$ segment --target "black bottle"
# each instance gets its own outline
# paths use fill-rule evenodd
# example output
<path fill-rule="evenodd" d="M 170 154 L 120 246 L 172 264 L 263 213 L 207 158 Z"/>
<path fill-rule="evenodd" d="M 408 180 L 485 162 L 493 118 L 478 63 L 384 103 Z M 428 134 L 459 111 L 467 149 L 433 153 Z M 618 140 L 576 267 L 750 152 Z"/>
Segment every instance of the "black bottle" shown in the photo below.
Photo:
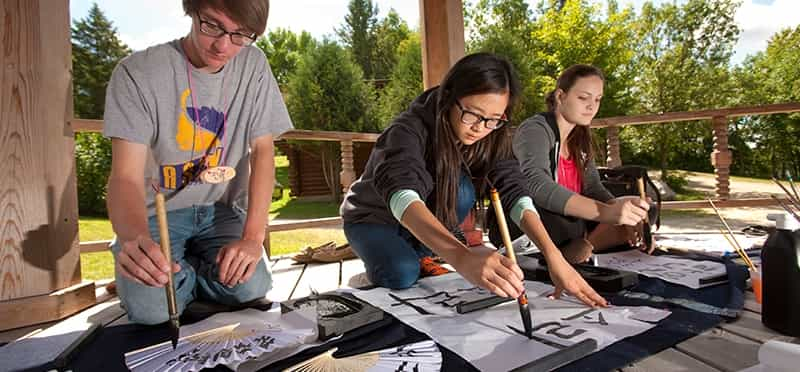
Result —
<path fill-rule="evenodd" d="M 768 219 L 776 221 L 776 230 L 770 234 L 764 245 L 761 255 L 762 263 L 762 291 L 763 296 L 762 321 L 765 326 L 786 335 L 800 337 L 800 229 L 800 223 L 788 214 L 769 214 Z"/>

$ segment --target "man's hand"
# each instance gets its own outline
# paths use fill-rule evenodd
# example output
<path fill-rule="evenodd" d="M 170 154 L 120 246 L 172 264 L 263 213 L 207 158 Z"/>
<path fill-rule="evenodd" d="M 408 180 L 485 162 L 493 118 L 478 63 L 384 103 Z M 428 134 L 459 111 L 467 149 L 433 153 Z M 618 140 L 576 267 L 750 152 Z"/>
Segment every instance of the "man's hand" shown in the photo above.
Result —
<path fill-rule="evenodd" d="M 573 267 L 562 258 L 547 262 L 551 280 L 555 287 L 554 297 L 559 298 L 564 290 L 584 303 L 592 307 L 608 307 L 607 301 L 594 290 L 577 272 Z"/>
<path fill-rule="evenodd" d="M 168 277 L 169 269 L 167 260 L 161 251 L 161 247 L 148 236 L 144 236 L 140 235 L 133 239 L 121 242 L 121 249 L 115 262 L 115 268 L 125 277 L 141 284 L 156 287 L 162 287 L 168 283 Z M 173 263 L 172 268 L 174 273 L 180 271 L 180 267 L 177 263 Z"/>
<path fill-rule="evenodd" d="M 257 265 L 262 256 L 263 251 L 262 242 L 248 239 L 241 239 L 232 242 L 223 247 L 217 256 L 216 261 L 219 266 L 219 281 L 224 285 L 231 287 L 249 280 L 255 271 Z"/>

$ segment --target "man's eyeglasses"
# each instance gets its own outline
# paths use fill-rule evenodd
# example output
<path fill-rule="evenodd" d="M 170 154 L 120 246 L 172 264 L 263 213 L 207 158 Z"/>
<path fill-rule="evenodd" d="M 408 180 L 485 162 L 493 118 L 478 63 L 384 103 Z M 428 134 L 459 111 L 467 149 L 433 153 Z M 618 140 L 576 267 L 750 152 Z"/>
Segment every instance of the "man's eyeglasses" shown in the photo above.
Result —
<path fill-rule="evenodd" d="M 248 35 L 238 32 L 229 32 L 217 24 L 203 20 L 198 14 L 198 18 L 200 25 L 200 31 L 205 34 L 212 37 L 217 38 L 225 36 L 226 34 L 230 36 L 231 43 L 238 46 L 247 46 L 254 42 L 256 35 L 253 33 Z"/>
<path fill-rule="evenodd" d="M 471 126 L 478 124 L 483 122 L 483 126 L 487 129 L 494 130 L 499 128 L 508 123 L 505 114 L 500 118 L 487 118 L 477 113 L 470 111 L 464 109 L 460 102 L 456 99 L 456 106 L 461 110 L 461 115 L 460 119 L 463 124 Z"/>

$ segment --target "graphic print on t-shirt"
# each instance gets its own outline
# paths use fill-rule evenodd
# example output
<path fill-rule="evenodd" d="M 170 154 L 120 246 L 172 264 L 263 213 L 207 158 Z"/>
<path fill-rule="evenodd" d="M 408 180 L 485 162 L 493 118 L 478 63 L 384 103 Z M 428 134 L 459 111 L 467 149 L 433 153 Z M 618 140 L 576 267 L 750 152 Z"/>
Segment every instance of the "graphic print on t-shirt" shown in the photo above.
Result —
<path fill-rule="evenodd" d="M 220 139 L 224 137 L 224 114 L 211 107 L 203 106 L 197 109 L 186 104 L 191 93 L 188 88 L 181 94 L 181 103 L 175 138 L 178 150 L 186 152 L 187 161 L 176 164 L 160 164 L 160 187 L 167 189 L 177 189 L 182 187 L 187 180 L 191 183 L 197 182 L 196 177 L 183 177 L 192 173 L 191 169 L 204 164 L 208 167 L 218 166 L 223 149 Z"/>

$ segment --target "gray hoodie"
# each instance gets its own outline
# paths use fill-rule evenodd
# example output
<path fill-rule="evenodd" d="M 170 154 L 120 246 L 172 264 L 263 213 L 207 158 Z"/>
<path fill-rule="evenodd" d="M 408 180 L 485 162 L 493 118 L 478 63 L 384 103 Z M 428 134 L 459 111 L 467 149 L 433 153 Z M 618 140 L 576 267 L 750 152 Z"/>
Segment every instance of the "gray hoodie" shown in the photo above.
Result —
<path fill-rule="evenodd" d="M 534 203 L 538 209 L 543 208 L 552 212 L 564 215 L 565 206 L 568 200 L 574 193 L 557 183 L 556 178 L 560 142 L 557 125 L 552 114 L 544 113 L 535 115 L 525 120 L 515 132 L 513 140 L 513 151 L 520 164 L 522 172 L 525 176 L 528 193 L 533 196 Z M 602 185 L 596 166 L 593 162 L 589 162 L 582 178 L 582 195 L 605 203 L 615 197 Z M 546 116 L 550 116 L 550 124 Z"/>

